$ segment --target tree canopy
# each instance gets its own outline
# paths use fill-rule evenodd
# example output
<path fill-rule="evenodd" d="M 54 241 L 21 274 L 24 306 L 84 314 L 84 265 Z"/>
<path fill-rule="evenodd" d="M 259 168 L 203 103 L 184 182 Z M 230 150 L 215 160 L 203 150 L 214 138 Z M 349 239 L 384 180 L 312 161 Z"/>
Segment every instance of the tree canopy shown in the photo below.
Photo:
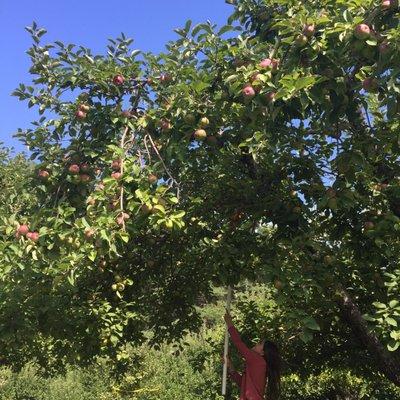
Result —
<path fill-rule="evenodd" d="M 334 332 L 341 339 L 351 336 L 376 360 L 376 369 L 399 385 L 399 253 L 400 205 L 399 132 L 400 90 L 398 61 L 400 54 L 399 8 L 397 1 L 326 0 L 305 2 L 281 0 L 237 0 L 227 26 L 218 27 L 209 22 L 193 26 L 190 20 L 177 32 L 178 39 L 167 44 L 165 52 L 155 55 L 131 49 L 132 40 L 123 35 L 109 42 L 106 54 L 94 55 L 89 48 L 59 42 L 41 44 L 46 31 L 35 24 L 27 28 L 34 42 L 29 51 L 33 84 L 21 84 L 13 94 L 39 109 L 40 118 L 31 129 L 20 129 L 16 136 L 30 149 L 36 170 L 26 181 L 34 203 L 25 210 L 18 208 L 2 219 L 1 247 L 2 283 L 8 293 L 1 303 L 2 345 L 12 353 L 19 345 L 35 353 L 43 343 L 67 360 L 84 361 L 102 353 L 124 359 L 124 344 L 144 340 L 150 330 L 152 343 L 179 337 L 201 323 L 195 305 L 211 294 L 211 285 L 237 284 L 244 279 L 275 284 L 277 304 L 287 309 L 281 336 L 283 341 L 293 337 L 306 343 Z M 24 335 L 17 337 L 12 333 L 23 330 Z M 8 312 L 16 314 L 10 322 Z"/>

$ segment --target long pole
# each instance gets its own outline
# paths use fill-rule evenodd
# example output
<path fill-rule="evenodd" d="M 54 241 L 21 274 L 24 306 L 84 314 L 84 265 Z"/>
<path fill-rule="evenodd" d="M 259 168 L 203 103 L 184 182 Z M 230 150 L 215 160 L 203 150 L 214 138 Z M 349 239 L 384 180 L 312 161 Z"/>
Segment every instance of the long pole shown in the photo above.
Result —
<path fill-rule="evenodd" d="M 228 366 L 226 361 L 228 354 L 229 338 L 229 334 L 227 326 L 226 327 L 225 333 L 224 352 L 224 362 L 223 367 L 222 388 L 222 395 L 225 396 L 226 394 L 226 388 L 227 378 Z M 232 294 L 232 290 L 231 286 L 228 286 L 226 304 L 226 309 L 229 313 L 230 310 Z"/>

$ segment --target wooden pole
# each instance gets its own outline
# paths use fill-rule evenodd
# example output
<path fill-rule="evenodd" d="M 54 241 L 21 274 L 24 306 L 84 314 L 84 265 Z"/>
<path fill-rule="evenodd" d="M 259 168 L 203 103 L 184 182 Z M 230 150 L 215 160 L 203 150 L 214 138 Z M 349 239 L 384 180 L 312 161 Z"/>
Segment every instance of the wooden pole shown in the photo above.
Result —
<path fill-rule="evenodd" d="M 227 378 L 228 366 L 226 360 L 226 359 L 228 355 L 229 337 L 229 333 L 226 325 L 225 335 L 224 350 L 224 362 L 223 366 L 222 387 L 222 395 L 225 396 L 226 394 L 226 388 Z M 231 286 L 228 286 L 226 304 L 226 309 L 229 313 L 230 309 L 232 296 L 232 290 Z"/>

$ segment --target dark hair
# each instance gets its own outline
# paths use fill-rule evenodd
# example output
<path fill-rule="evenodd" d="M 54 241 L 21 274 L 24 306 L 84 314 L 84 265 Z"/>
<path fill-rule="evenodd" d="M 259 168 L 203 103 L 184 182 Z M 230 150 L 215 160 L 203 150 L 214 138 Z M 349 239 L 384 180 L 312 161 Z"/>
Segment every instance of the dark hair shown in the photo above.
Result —
<path fill-rule="evenodd" d="M 267 340 L 265 340 L 263 348 L 264 352 L 264 357 L 266 361 L 267 365 L 267 377 L 266 398 L 269 400 L 278 400 L 280 396 L 281 386 L 280 388 L 281 376 L 281 358 L 279 349 L 275 343 Z"/>

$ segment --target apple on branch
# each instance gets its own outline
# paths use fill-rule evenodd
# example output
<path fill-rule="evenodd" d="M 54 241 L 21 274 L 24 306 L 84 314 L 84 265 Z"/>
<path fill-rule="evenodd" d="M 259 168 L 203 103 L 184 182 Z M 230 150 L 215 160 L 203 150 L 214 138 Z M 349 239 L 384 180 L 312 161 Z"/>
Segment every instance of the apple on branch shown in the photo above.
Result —
<path fill-rule="evenodd" d="M 46 180 L 48 179 L 50 174 L 49 173 L 47 170 L 39 170 L 38 173 L 39 178 L 43 179 L 41 180 Z"/>
<path fill-rule="evenodd" d="M 370 27 L 366 24 L 360 24 L 355 27 L 354 34 L 356 37 L 357 38 L 362 40 L 367 38 L 370 36 L 371 32 Z"/>
<path fill-rule="evenodd" d="M 208 126 L 210 123 L 209 119 L 206 117 L 202 117 L 199 122 L 199 124 L 200 128 L 204 128 Z"/>
<path fill-rule="evenodd" d="M 123 84 L 125 80 L 123 76 L 119 74 L 115 76 L 114 75 L 113 82 L 114 84 L 118 86 L 124 85 Z"/>
<path fill-rule="evenodd" d="M 154 174 L 149 174 L 148 177 L 148 182 L 151 184 L 153 184 L 157 182 L 158 181 L 158 177 Z"/>
<path fill-rule="evenodd" d="M 79 174 L 80 170 L 80 167 L 76 164 L 72 164 L 68 169 L 71 174 L 75 175 Z"/>
<path fill-rule="evenodd" d="M 22 236 L 26 236 L 28 234 L 29 230 L 29 229 L 28 225 L 24 224 L 21 224 L 17 229 L 16 234 L 17 232 L 18 237 L 22 235 Z"/>
<path fill-rule="evenodd" d="M 194 138 L 199 141 L 202 141 L 206 139 L 207 135 L 206 131 L 203 129 L 197 129 L 194 133 Z"/>
<path fill-rule="evenodd" d="M 26 235 L 26 237 L 34 242 L 37 242 L 39 239 L 39 233 L 37 232 L 28 232 Z"/>
<path fill-rule="evenodd" d="M 122 178 L 122 174 L 123 173 L 114 171 L 113 173 L 112 171 L 111 177 L 116 180 L 120 180 Z"/>
<path fill-rule="evenodd" d="M 85 119 L 87 114 L 83 111 L 81 110 L 77 110 L 75 114 L 76 118 L 80 120 L 81 120 Z"/>
<path fill-rule="evenodd" d="M 247 84 L 242 90 L 242 92 L 243 96 L 247 99 L 252 99 L 255 95 L 256 94 L 255 89 L 251 86 L 253 85 Z"/>
<path fill-rule="evenodd" d="M 313 36 L 315 32 L 315 25 L 313 24 L 305 24 L 302 31 L 303 35 L 304 35 L 309 38 Z"/>

